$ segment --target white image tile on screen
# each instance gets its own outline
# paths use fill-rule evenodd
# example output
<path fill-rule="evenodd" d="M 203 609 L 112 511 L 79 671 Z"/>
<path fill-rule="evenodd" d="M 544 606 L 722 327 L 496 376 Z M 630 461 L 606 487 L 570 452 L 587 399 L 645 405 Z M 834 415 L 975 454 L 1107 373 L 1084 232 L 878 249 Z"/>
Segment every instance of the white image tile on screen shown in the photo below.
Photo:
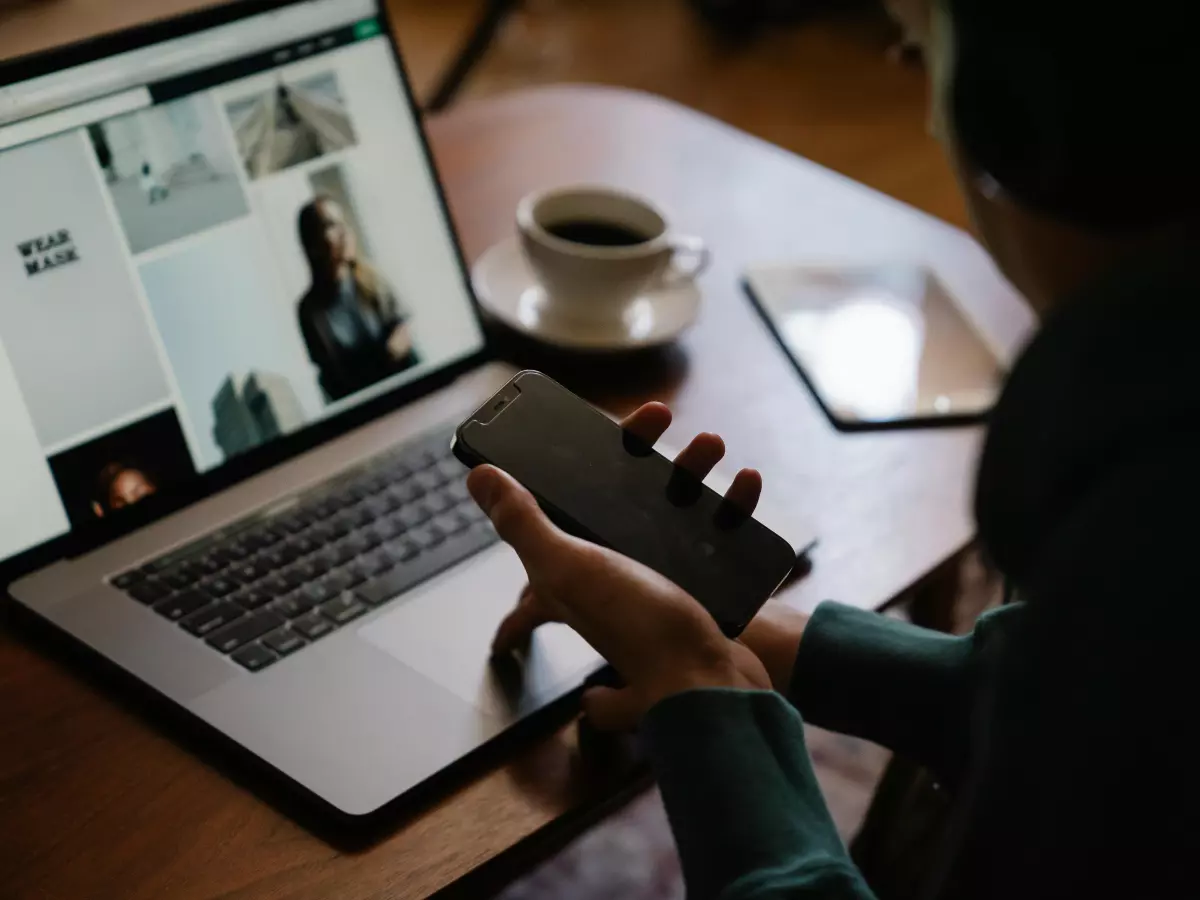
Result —
<path fill-rule="evenodd" d="M 19 390 L 4 346 L 0 341 L 0 446 L 3 450 L 3 461 L 0 467 L 0 561 L 65 533 L 69 524 L 53 478 Z"/>
<path fill-rule="evenodd" d="M 173 255 L 161 257 L 141 267 L 142 283 L 160 336 L 170 362 L 196 446 L 198 469 L 207 470 L 226 461 L 214 435 L 214 400 L 228 377 L 242 378 L 253 372 L 286 380 L 307 422 L 319 416 L 323 407 L 314 370 L 305 354 L 297 325 L 278 296 L 278 284 L 271 272 L 273 260 L 257 223 L 251 218 L 214 232 Z"/>

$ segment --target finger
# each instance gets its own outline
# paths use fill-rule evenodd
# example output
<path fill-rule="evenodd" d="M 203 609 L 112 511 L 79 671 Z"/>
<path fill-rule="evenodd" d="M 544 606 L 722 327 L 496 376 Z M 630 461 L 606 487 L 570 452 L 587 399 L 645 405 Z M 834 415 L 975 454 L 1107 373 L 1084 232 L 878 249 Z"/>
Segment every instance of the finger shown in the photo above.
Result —
<path fill-rule="evenodd" d="M 581 702 L 584 714 L 597 730 L 610 732 L 631 731 L 637 727 L 644 714 L 641 697 L 633 690 L 629 688 L 616 689 L 605 687 L 596 687 L 584 692 Z"/>
<path fill-rule="evenodd" d="M 545 607 L 531 598 L 523 598 L 516 608 L 506 616 L 498 628 L 492 644 L 492 655 L 499 655 L 512 652 L 527 646 L 534 631 L 540 626 L 549 622 L 551 618 Z"/>
<path fill-rule="evenodd" d="M 675 465 L 700 480 L 704 480 L 725 455 L 725 444 L 720 436 L 710 433 L 701 433 L 695 437 L 687 447 L 676 456 Z"/>
<path fill-rule="evenodd" d="M 501 538 L 516 550 L 532 580 L 533 570 L 550 560 L 556 547 L 564 540 L 564 536 L 546 517 L 531 494 L 510 476 L 494 466 L 483 465 L 472 470 L 467 480 L 468 489 L 473 499 L 490 518 Z"/>
<path fill-rule="evenodd" d="M 645 443 L 652 446 L 666 431 L 672 420 L 672 414 L 669 408 L 662 403 L 652 402 L 642 406 L 623 420 L 621 424 L 622 428 Z"/>
<path fill-rule="evenodd" d="M 747 468 L 739 471 L 725 495 L 725 501 L 747 515 L 753 515 L 762 493 L 763 482 L 761 474 L 757 470 Z"/>

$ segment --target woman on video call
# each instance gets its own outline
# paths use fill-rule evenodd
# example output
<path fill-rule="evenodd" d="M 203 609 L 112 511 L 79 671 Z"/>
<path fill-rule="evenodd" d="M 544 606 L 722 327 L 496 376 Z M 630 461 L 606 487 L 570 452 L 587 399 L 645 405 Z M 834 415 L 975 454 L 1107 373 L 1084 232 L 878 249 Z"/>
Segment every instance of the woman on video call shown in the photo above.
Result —
<path fill-rule="evenodd" d="M 297 307 L 300 327 L 310 358 L 320 371 L 320 385 L 328 401 L 336 401 L 415 365 L 417 358 L 408 321 L 409 317 L 383 278 L 358 253 L 358 241 L 339 204 L 328 197 L 318 196 L 301 209 L 298 219 L 299 238 L 311 270 L 312 284 Z"/>

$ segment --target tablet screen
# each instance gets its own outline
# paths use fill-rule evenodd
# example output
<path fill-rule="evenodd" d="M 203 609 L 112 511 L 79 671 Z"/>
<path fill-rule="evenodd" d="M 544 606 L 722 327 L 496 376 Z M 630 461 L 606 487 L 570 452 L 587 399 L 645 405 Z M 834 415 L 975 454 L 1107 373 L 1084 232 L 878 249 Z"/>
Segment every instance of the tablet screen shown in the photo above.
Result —
<path fill-rule="evenodd" d="M 853 267 L 762 267 L 747 275 L 749 291 L 775 335 L 834 422 L 841 427 L 870 427 L 916 420 L 959 420 L 983 417 L 994 404 L 1005 372 L 997 355 L 969 322 L 947 290 L 929 270 L 918 265 Z"/>

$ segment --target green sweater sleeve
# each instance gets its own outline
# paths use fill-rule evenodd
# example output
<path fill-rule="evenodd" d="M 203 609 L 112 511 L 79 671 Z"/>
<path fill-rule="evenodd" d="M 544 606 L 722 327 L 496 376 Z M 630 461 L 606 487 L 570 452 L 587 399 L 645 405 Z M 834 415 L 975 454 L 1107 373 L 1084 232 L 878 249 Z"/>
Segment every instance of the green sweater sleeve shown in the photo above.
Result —
<path fill-rule="evenodd" d="M 806 750 L 801 716 L 779 695 L 771 692 L 707 689 L 686 692 L 663 700 L 646 717 L 642 734 L 652 760 L 681 858 L 689 897 L 698 900 L 781 900 L 785 898 L 821 898 L 825 900 L 862 900 L 873 896 L 849 858 L 827 810 Z"/>
<path fill-rule="evenodd" d="M 986 665 L 985 659 L 992 634 L 1010 624 L 1020 604 L 987 613 L 969 636 L 952 637 L 866 611 L 826 602 L 817 608 L 805 629 L 795 663 L 789 697 L 809 724 L 871 740 L 926 766 L 952 784 L 959 778 L 965 762 L 970 731 L 970 711 Z"/>

